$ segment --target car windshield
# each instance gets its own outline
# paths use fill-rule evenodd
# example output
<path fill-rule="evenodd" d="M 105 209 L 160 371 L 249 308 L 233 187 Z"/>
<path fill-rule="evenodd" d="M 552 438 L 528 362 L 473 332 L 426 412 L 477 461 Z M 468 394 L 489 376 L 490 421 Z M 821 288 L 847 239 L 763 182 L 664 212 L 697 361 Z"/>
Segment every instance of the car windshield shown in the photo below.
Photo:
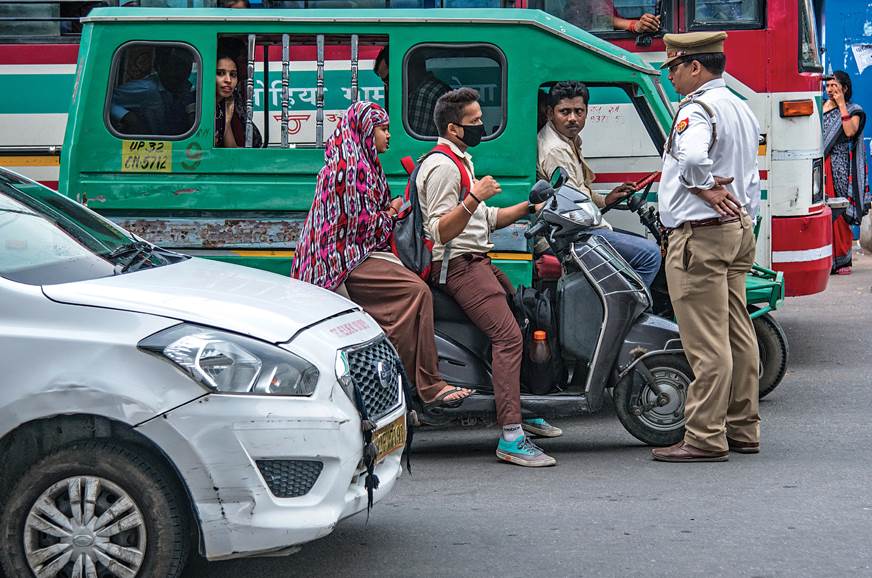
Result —
<path fill-rule="evenodd" d="M 0 170 L 0 276 L 18 282 L 35 285 L 56 284 L 105 277 L 123 273 L 145 266 L 155 266 L 169 262 L 164 252 L 137 239 L 112 223 L 79 204 L 35 182 L 10 172 Z"/>

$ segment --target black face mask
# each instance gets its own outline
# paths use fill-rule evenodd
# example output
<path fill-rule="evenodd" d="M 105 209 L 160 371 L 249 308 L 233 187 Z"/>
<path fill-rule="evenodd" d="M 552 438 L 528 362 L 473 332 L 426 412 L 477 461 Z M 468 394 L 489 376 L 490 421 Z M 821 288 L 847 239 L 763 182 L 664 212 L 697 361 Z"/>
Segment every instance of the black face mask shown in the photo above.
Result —
<path fill-rule="evenodd" d="M 461 140 L 467 147 L 475 147 L 481 142 L 482 137 L 486 135 L 484 124 L 479 124 L 477 125 L 457 125 L 464 129 L 464 134 Z"/>

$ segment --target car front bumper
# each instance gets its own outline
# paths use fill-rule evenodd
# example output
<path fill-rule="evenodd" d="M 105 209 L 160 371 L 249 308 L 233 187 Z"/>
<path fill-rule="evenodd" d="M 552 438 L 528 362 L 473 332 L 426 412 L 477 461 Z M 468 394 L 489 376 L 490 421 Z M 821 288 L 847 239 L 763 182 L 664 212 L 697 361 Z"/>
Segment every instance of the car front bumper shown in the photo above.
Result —
<path fill-rule="evenodd" d="M 288 553 L 296 546 L 330 534 L 339 520 L 366 509 L 367 501 L 362 464 L 363 442 L 359 414 L 337 383 L 328 394 L 315 399 L 210 394 L 177 408 L 141 425 L 139 429 L 166 453 L 185 484 L 198 519 L 203 556 L 211 560 L 248 556 Z M 297 497 L 277 497 L 270 491 L 262 469 L 257 461 L 319 461 L 324 465 L 310 489 Z M 401 448 L 386 456 L 374 469 L 381 483 L 373 495 L 376 502 L 388 494 L 401 473 Z M 380 429 L 405 416 L 405 406 L 402 402 L 377 422 Z"/>

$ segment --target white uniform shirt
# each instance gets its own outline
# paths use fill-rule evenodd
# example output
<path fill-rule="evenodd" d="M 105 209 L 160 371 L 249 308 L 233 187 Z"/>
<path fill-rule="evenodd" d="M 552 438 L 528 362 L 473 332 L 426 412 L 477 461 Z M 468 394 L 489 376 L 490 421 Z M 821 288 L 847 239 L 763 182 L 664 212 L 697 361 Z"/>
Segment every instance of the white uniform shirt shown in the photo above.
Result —
<path fill-rule="evenodd" d="M 725 87 L 724 79 L 713 79 L 688 96 L 703 102 L 713 110 L 717 136 L 715 144 L 709 150 L 712 139 L 712 119 L 702 106 L 693 102 L 680 107 L 672 131 L 672 148 L 664 152 L 662 174 L 658 194 L 658 203 L 661 221 L 665 227 L 674 228 L 686 222 L 720 217 L 718 212 L 699 197 L 691 192 L 689 188 L 710 189 L 715 185 L 714 176 L 735 178 L 728 188 L 752 217 L 756 217 L 761 195 L 757 160 L 759 125 L 749 107 Z"/>

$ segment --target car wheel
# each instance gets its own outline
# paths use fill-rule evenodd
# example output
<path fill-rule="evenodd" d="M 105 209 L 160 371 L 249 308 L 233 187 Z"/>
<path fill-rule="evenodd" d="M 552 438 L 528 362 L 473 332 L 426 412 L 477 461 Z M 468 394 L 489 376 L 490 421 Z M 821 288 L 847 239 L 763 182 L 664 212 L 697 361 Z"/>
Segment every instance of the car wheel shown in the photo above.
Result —
<path fill-rule="evenodd" d="M 22 577 L 29 576 L 68 578 L 158 576 L 172 578 L 179 576 L 187 559 L 190 543 L 189 522 L 184 499 L 170 473 L 162 464 L 141 450 L 104 440 L 90 440 L 69 445 L 55 451 L 29 467 L 9 493 L 2 508 L 0 560 L 8 576 Z"/>

